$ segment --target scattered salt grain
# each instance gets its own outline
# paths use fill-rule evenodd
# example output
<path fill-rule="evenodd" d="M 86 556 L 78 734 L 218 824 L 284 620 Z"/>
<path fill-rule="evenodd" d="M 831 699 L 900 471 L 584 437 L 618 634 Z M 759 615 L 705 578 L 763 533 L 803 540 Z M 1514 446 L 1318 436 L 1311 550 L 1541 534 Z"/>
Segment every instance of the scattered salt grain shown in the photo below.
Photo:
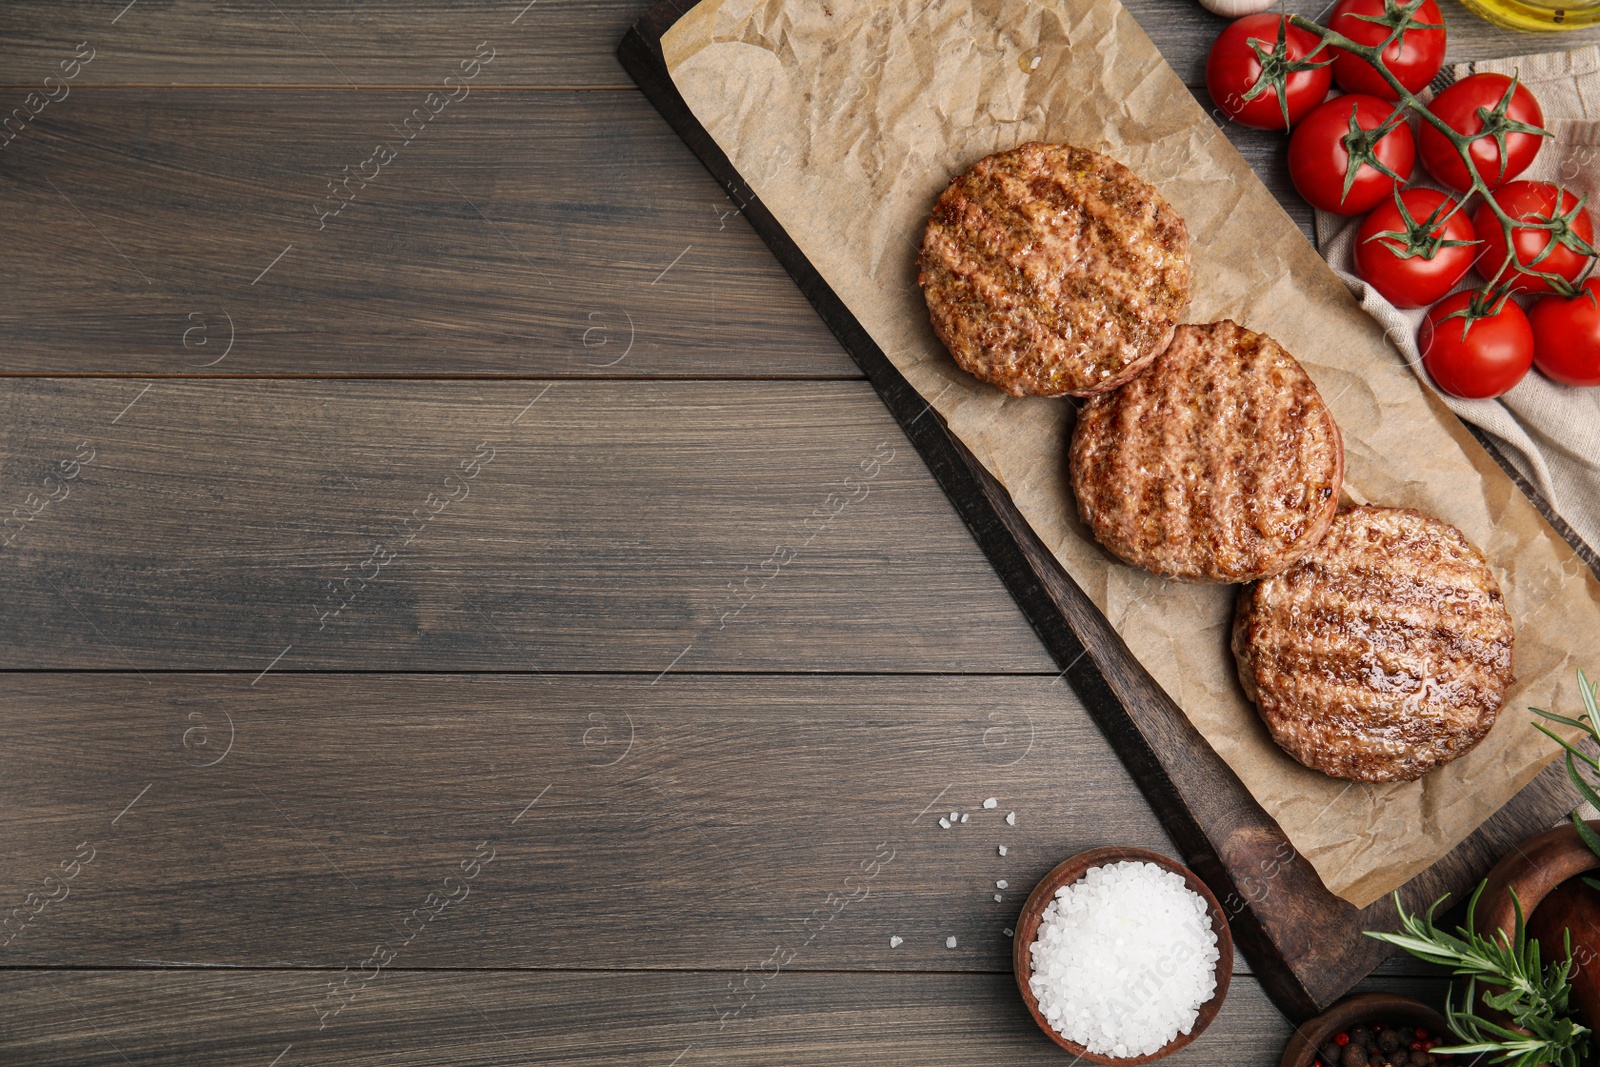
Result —
<path fill-rule="evenodd" d="M 998 848 L 998 855 L 1003 856 L 1007 856 L 1007 847 L 1001 844 Z"/>
<path fill-rule="evenodd" d="M 1005 928 L 1003 932 L 1009 938 L 1014 937 L 1014 930 L 1011 928 Z"/>
<path fill-rule="evenodd" d="M 997 903 L 1002 902 L 1002 894 L 997 893 L 993 895 L 993 900 Z"/>
<path fill-rule="evenodd" d="M 957 947 L 957 938 L 953 935 L 946 938 L 945 945 L 947 949 L 953 949 Z"/>
<path fill-rule="evenodd" d="M 951 811 L 949 815 L 949 819 L 953 822 L 957 821 L 960 813 L 957 811 Z"/>
<path fill-rule="evenodd" d="M 982 802 L 982 807 L 985 809 L 993 809 L 997 807 L 997 797 L 989 797 Z"/>
<path fill-rule="evenodd" d="M 1006 821 L 1008 825 L 1015 825 L 1016 821 L 1016 813 L 1013 811 L 1006 816 Z"/>
<path fill-rule="evenodd" d="M 903 943 L 903 939 L 897 935 L 892 935 L 889 942 L 891 948 L 897 948 Z"/>
<path fill-rule="evenodd" d="M 996 880 L 996 888 L 1004 890 L 1004 889 L 1008 888 L 1008 882 L 1004 879 Z"/>
<path fill-rule="evenodd" d="M 948 829 L 952 825 L 949 819 L 942 817 L 938 820 L 940 827 Z"/>
<path fill-rule="evenodd" d="M 1030 952 L 1032 974 L 1028 983 L 1047 1022 L 1062 1035 L 1099 1055 L 1125 1059 L 1152 1054 L 1194 1027 L 1200 1009 L 1216 992 L 1217 938 L 1204 900 L 1188 888 L 1181 876 L 1152 864 L 1126 861 L 1090 869 L 1076 884 L 1060 888 L 1044 912 Z"/>
<path fill-rule="evenodd" d="M 963 813 L 960 817 L 960 822 L 964 823 L 968 822 L 969 818 L 969 813 Z"/>

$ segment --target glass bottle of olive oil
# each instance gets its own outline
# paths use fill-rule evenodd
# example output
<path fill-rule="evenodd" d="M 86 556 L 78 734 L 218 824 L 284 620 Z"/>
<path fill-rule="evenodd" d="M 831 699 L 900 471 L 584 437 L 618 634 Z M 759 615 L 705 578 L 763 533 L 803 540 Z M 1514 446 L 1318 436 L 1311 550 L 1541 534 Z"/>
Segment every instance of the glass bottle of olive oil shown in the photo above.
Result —
<path fill-rule="evenodd" d="M 1522 31 L 1555 31 L 1592 25 L 1600 23 L 1600 0 L 1522 0 L 1462 0 L 1469 10 L 1495 24 Z"/>

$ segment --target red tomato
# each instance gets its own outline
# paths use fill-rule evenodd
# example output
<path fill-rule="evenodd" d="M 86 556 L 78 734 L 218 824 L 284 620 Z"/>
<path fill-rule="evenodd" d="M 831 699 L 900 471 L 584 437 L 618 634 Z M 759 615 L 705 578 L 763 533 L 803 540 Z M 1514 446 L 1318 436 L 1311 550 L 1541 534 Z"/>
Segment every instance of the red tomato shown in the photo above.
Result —
<path fill-rule="evenodd" d="M 1398 205 L 1393 199 L 1377 207 L 1363 222 L 1356 236 L 1354 256 L 1356 272 L 1391 303 L 1402 308 L 1424 307 L 1436 302 L 1457 285 L 1466 274 L 1476 254 L 1474 227 L 1455 199 L 1435 190 L 1418 187 L 1401 192 Z"/>
<path fill-rule="evenodd" d="M 1381 54 L 1384 65 L 1408 91 L 1416 93 L 1426 86 L 1441 69 L 1446 49 L 1446 30 L 1440 10 L 1434 0 L 1423 0 L 1410 17 L 1412 22 L 1422 24 L 1408 29 Z M 1400 22 L 1403 4 L 1394 0 L 1340 0 L 1326 25 L 1358 44 L 1375 47 L 1383 42 Z M 1338 84 L 1348 92 L 1371 94 L 1390 101 L 1398 101 L 1398 95 L 1383 76 L 1365 59 L 1341 49 L 1334 48 L 1333 75 Z"/>
<path fill-rule="evenodd" d="M 1483 73 L 1464 78 L 1435 96 L 1427 109 L 1459 134 L 1477 135 L 1468 148 L 1475 168 L 1488 187 L 1495 188 L 1516 177 L 1529 166 L 1541 146 L 1543 113 L 1532 92 L 1503 74 Z M 1459 191 L 1471 189 L 1471 177 L 1455 148 L 1442 133 L 1425 121 L 1421 125 L 1420 151 L 1428 171 L 1441 185 Z M 1505 135 L 1506 155 L 1503 161 L 1495 135 Z M 1489 113 L 1488 123 L 1478 113 L 1481 108 Z"/>
<path fill-rule="evenodd" d="M 1600 386 L 1600 278 L 1592 278 L 1586 282 L 1575 297 L 1569 299 L 1558 295 L 1546 296 L 1536 303 L 1529 314 L 1534 337 L 1534 365 L 1546 376 L 1559 383 L 1574 386 Z"/>
<path fill-rule="evenodd" d="M 1418 333 L 1418 344 L 1426 370 L 1440 390 L 1459 397 L 1476 399 L 1498 397 L 1512 388 L 1525 376 L 1533 363 L 1534 339 L 1529 320 L 1520 307 L 1506 296 L 1488 299 L 1479 291 L 1466 290 L 1447 297 L 1429 311 Z"/>
<path fill-rule="evenodd" d="M 1387 199 L 1411 177 L 1415 161 L 1415 141 L 1409 125 L 1393 104 L 1369 95 L 1350 94 L 1327 101 L 1312 111 L 1294 130 L 1289 143 L 1288 162 L 1292 182 L 1305 200 L 1324 211 L 1345 215 L 1361 214 Z M 1374 141 L 1371 134 L 1393 119 L 1393 125 Z M 1391 172 L 1385 174 L 1374 162 Z"/>
<path fill-rule="evenodd" d="M 1284 16 L 1265 13 L 1239 18 L 1222 31 L 1209 52 L 1206 69 L 1207 86 L 1214 101 L 1227 116 L 1245 125 L 1263 129 L 1287 130 L 1326 97 L 1331 85 L 1330 57 L 1325 54 L 1307 59 L 1322 46 L 1315 34 L 1290 25 Z"/>
<path fill-rule="evenodd" d="M 1547 182 L 1513 181 L 1497 189 L 1493 199 L 1508 216 L 1518 221 L 1556 223 L 1557 229 L 1513 227 L 1511 240 L 1521 264 L 1535 271 L 1556 274 L 1573 283 L 1583 271 L 1593 254 L 1593 223 L 1576 195 Z M 1528 293 L 1551 293 L 1557 290 L 1548 280 L 1511 265 L 1504 276 L 1498 276 L 1508 259 L 1505 227 L 1488 203 L 1483 203 L 1474 215 L 1474 225 L 1483 243 L 1476 266 L 1484 277 Z"/>

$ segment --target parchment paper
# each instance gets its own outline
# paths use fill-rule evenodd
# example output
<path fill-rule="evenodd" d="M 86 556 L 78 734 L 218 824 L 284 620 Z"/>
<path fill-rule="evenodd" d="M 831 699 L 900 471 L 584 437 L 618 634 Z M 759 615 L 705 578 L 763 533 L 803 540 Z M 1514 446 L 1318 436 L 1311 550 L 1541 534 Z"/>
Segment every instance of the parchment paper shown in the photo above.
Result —
<path fill-rule="evenodd" d="M 788 233 L 896 366 L 1007 489 L 1027 521 L 1335 894 L 1362 907 L 1431 865 L 1508 800 L 1552 758 L 1556 747 L 1529 726 L 1528 704 L 1573 712 L 1578 705 L 1574 668 L 1600 669 L 1600 585 L 1443 405 L 1410 372 L 1116 0 L 702 0 L 662 41 L 668 68 L 685 101 Z M 1494 566 L 1517 624 L 1514 685 L 1498 724 L 1473 752 L 1417 783 L 1374 787 L 1337 781 L 1302 767 L 1275 747 L 1238 685 L 1227 643 L 1235 588 L 1171 584 L 1111 559 L 1077 523 L 1064 463 L 1075 408 L 1064 400 L 1011 398 L 959 371 L 932 331 L 913 265 L 928 212 L 948 180 L 983 156 L 1033 140 L 1069 142 L 1112 155 L 1156 186 L 1186 219 L 1191 232 L 1195 281 L 1190 321 L 1228 317 L 1275 338 L 1305 363 L 1341 427 L 1347 450 L 1347 497 L 1419 509 L 1455 524 L 1483 549 Z"/>

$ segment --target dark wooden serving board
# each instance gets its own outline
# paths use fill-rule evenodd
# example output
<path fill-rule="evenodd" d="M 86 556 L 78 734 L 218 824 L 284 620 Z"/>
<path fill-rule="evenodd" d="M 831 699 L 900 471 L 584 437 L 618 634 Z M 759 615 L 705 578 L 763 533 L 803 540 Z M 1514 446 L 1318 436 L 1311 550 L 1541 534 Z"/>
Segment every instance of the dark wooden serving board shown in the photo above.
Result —
<path fill-rule="evenodd" d="M 1395 907 L 1389 898 L 1359 910 L 1327 891 L 1308 862 L 1297 856 L 1278 827 L 1142 666 L 1023 519 L 1004 488 L 984 469 L 906 381 L 768 211 L 686 105 L 669 76 L 660 45 L 662 35 L 694 5 L 687 0 L 662 0 L 627 32 L 617 53 L 624 68 L 725 189 L 866 375 L 926 462 L 1092 715 L 1123 759 L 1190 866 L 1210 885 L 1222 903 L 1251 968 L 1280 1008 L 1295 1019 L 1314 1014 L 1341 996 L 1392 952 L 1362 931 L 1397 928 Z M 1444 859 L 1403 887 L 1399 895 L 1409 911 L 1470 888 L 1515 842 L 1558 821 L 1576 802 L 1558 766 L 1554 764 Z"/>

